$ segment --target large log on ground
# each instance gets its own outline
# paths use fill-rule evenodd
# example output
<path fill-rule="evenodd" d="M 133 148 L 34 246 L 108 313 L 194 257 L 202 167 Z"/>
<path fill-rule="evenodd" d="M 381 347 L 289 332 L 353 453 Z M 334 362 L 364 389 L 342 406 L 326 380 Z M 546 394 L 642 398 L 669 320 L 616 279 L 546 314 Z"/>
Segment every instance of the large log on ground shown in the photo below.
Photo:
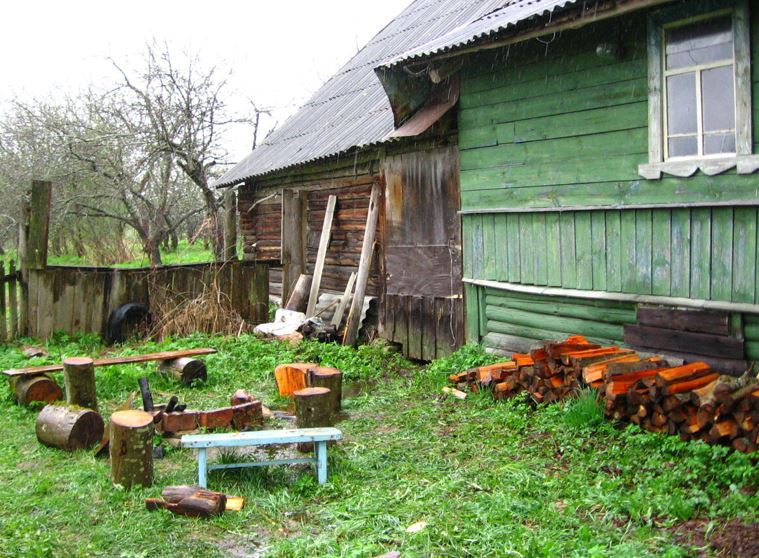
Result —
<path fill-rule="evenodd" d="M 88 448 L 100 441 L 104 432 L 104 423 L 102 417 L 96 412 L 90 409 L 57 405 L 46 405 L 38 416 L 36 423 L 36 434 L 39 441 L 45 445 L 69 451 Z"/>
<path fill-rule="evenodd" d="M 137 410 L 128 410 L 112 413 L 110 421 L 110 457 L 113 483 L 129 488 L 135 485 L 151 487 L 153 478 L 153 460 L 152 456 L 154 427 L 153 426 L 153 416 L 149 413 Z"/>
<path fill-rule="evenodd" d="M 186 357 L 170 360 L 160 361 L 158 365 L 158 372 L 163 375 L 173 378 L 185 385 L 190 385 L 193 381 L 198 380 L 205 383 L 207 376 L 207 370 L 204 362 L 197 359 Z"/>
<path fill-rule="evenodd" d="M 164 487 L 161 493 L 162 498 L 170 503 L 177 503 L 185 498 L 193 495 L 199 492 L 212 492 L 194 485 L 177 485 Z M 240 511 L 244 506 L 244 499 L 239 496 L 233 496 L 225 494 L 226 503 L 223 511 Z"/>
<path fill-rule="evenodd" d="M 332 416 L 333 415 L 332 408 L 333 401 L 331 392 L 328 388 L 320 387 L 312 387 L 299 390 L 294 393 L 296 412 L 296 424 L 298 428 L 305 428 L 324 427 L 331 426 Z M 309 443 L 299 443 L 298 446 L 299 451 L 305 452 L 313 450 L 313 444 Z"/>
<path fill-rule="evenodd" d="M 342 372 L 336 368 L 326 367 L 314 367 L 307 370 L 307 380 L 309 387 L 322 387 L 330 389 L 331 401 L 332 414 L 339 413 L 341 409 L 342 389 Z"/>
<path fill-rule="evenodd" d="M 149 498 L 145 499 L 146 508 L 149 510 L 166 509 L 176 514 L 194 517 L 201 517 L 205 518 L 220 514 L 225 511 L 226 503 L 226 496 L 224 493 L 212 491 L 204 489 L 197 489 L 191 494 L 183 497 L 175 502 L 166 501 L 158 498 Z"/>
<path fill-rule="evenodd" d="M 36 375 L 38 376 L 14 377 L 10 377 L 10 382 L 11 388 L 14 393 L 17 403 L 21 405 L 27 405 L 32 402 L 44 402 L 51 403 L 62 399 L 63 395 L 62 389 L 54 379 L 46 375 Z"/>
<path fill-rule="evenodd" d="M 307 387 L 307 382 L 306 375 L 309 368 L 317 367 L 317 363 L 290 363 L 277 366 L 275 370 L 275 377 L 280 396 L 285 396 L 292 397 L 295 391 L 303 389 Z"/>
<path fill-rule="evenodd" d="M 87 357 L 72 357 L 63 360 L 64 383 L 66 394 L 66 400 L 68 404 L 97 410 L 97 400 L 95 382 L 94 363 L 92 359 Z"/>

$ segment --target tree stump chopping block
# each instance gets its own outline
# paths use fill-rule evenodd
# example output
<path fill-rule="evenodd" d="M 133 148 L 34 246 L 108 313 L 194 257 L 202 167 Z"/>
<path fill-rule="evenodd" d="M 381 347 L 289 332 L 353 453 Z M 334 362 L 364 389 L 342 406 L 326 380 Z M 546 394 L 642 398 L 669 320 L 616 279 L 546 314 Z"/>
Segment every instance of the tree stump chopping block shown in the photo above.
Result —
<path fill-rule="evenodd" d="M 275 370 L 275 377 L 280 396 L 293 397 L 295 391 L 303 389 L 307 387 L 307 383 L 306 376 L 308 369 L 316 367 L 317 363 L 290 363 L 277 366 Z"/>
<path fill-rule="evenodd" d="M 110 421 L 110 457 L 113 483 L 129 488 L 135 485 L 151 487 L 153 478 L 153 416 L 149 413 L 137 410 L 128 410 L 112 413 Z"/>
<path fill-rule="evenodd" d="M 190 385 L 195 379 L 205 383 L 207 377 L 207 370 L 204 362 L 197 359 L 186 357 L 176 359 L 161 361 L 158 365 L 158 372 L 163 375 L 173 378 L 185 385 Z"/>
<path fill-rule="evenodd" d="M 339 413 L 341 409 L 342 389 L 342 372 L 335 368 L 327 367 L 314 367 L 307 370 L 307 379 L 309 387 L 324 387 L 330 389 L 332 401 L 331 405 L 333 414 Z"/>
<path fill-rule="evenodd" d="M 64 383 L 66 395 L 66 400 L 68 404 L 97 410 L 97 403 L 94 364 L 92 359 L 87 357 L 72 357 L 63 360 L 64 378 Z"/>
<path fill-rule="evenodd" d="M 36 434 L 39 441 L 45 445 L 69 451 L 88 448 L 96 444 L 102 439 L 104 431 L 104 423 L 102 417 L 96 412 L 90 409 L 70 407 L 63 405 L 46 405 L 38 416 L 36 423 Z"/>
<path fill-rule="evenodd" d="M 298 428 L 305 428 L 324 427 L 331 426 L 332 416 L 333 415 L 332 408 L 333 401 L 331 392 L 328 388 L 320 387 L 312 387 L 299 390 L 294 393 L 296 412 L 296 424 Z M 302 452 L 308 452 L 313 450 L 313 444 L 309 442 L 298 444 L 298 450 Z"/>
<path fill-rule="evenodd" d="M 27 405 L 32 402 L 42 401 L 41 402 L 51 403 L 62 399 L 63 395 L 62 389 L 54 379 L 46 375 L 29 376 L 11 377 L 10 382 L 11 388 L 14 393 L 17 403 L 21 405 Z"/>

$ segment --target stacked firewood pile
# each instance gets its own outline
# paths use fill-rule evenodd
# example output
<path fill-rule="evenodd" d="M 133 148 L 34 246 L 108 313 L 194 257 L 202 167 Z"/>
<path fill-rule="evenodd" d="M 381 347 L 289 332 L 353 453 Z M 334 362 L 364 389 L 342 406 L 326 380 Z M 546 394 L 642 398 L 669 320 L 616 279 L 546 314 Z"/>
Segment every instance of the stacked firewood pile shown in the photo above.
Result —
<path fill-rule="evenodd" d="M 449 377 L 459 390 L 475 391 L 492 390 L 494 399 L 504 399 L 525 391 L 537 402 L 548 403 L 564 399 L 585 385 L 596 388 L 603 399 L 606 417 L 633 422 L 650 431 L 680 435 L 684 440 L 696 439 L 728 445 L 740 451 L 755 451 L 759 445 L 759 382 L 749 371 L 740 377 L 719 374 L 701 361 L 674 367 L 661 356 L 644 357 L 632 350 L 611 346 L 604 347 L 592 344 L 582 336 L 573 336 L 561 342 L 545 342 L 527 354 L 515 353 L 510 361 L 470 369 Z"/>

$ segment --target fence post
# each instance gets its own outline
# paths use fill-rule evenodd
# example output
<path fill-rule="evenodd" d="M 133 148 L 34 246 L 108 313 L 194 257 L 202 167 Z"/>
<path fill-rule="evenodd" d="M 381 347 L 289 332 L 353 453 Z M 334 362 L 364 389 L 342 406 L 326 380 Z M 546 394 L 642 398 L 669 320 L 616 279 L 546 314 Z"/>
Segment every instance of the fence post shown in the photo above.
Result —
<path fill-rule="evenodd" d="M 52 183 L 48 181 L 35 181 L 32 184 L 29 226 L 26 238 L 26 252 L 24 262 L 27 269 L 45 269 L 47 263 L 49 224 L 49 216 L 51 203 Z"/>
<path fill-rule="evenodd" d="M 224 207 L 225 211 L 224 232 L 224 261 L 237 260 L 237 207 L 235 191 L 229 187 L 224 193 Z"/>
<path fill-rule="evenodd" d="M 14 260 L 10 260 L 9 265 L 9 274 L 10 278 L 9 285 L 10 326 L 9 339 L 14 339 L 20 335 L 19 327 L 17 283 L 18 279 L 16 271 L 16 265 Z"/>

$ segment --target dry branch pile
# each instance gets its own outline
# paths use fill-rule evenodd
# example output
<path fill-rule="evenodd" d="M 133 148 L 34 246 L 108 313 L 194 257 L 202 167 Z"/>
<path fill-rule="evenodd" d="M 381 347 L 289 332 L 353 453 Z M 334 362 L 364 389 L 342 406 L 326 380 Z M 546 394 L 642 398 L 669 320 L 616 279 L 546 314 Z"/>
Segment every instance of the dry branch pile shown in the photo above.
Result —
<path fill-rule="evenodd" d="M 598 389 L 603 400 L 607 417 L 617 420 L 628 420 L 650 431 L 680 435 L 685 440 L 696 439 L 728 445 L 739 451 L 755 451 L 759 445 L 759 381 L 748 372 L 738 378 L 717 373 L 702 361 L 673 367 L 661 356 L 643 357 L 632 350 L 613 346 L 601 347 L 580 336 L 573 336 L 561 342 L 547 341 L 527 354 L 514 353 L 510 361 L 470 369 L 448 377 L 458 389 L 472 391 L 491 390 L 495 399 L 507 398 L 525 391 L 537 402 L 554 402 L 565 398 L 586 385 Z"/>
<path fill-rule="evenodd" d="M 201 331 L 207 333 L 225 335 L 236 335 L 253 330 L 252 326 L 246 322 L 234 308 L 229 298 L 219 287 L 218 282 L 214 280 L 204 286 L 200 294 L 192 298 L 173 293 L 169 289 L 152 284 L 150 294 L 152 322 L 151 336 L 160 340 L 166 337 L 182 337 Z"/>

